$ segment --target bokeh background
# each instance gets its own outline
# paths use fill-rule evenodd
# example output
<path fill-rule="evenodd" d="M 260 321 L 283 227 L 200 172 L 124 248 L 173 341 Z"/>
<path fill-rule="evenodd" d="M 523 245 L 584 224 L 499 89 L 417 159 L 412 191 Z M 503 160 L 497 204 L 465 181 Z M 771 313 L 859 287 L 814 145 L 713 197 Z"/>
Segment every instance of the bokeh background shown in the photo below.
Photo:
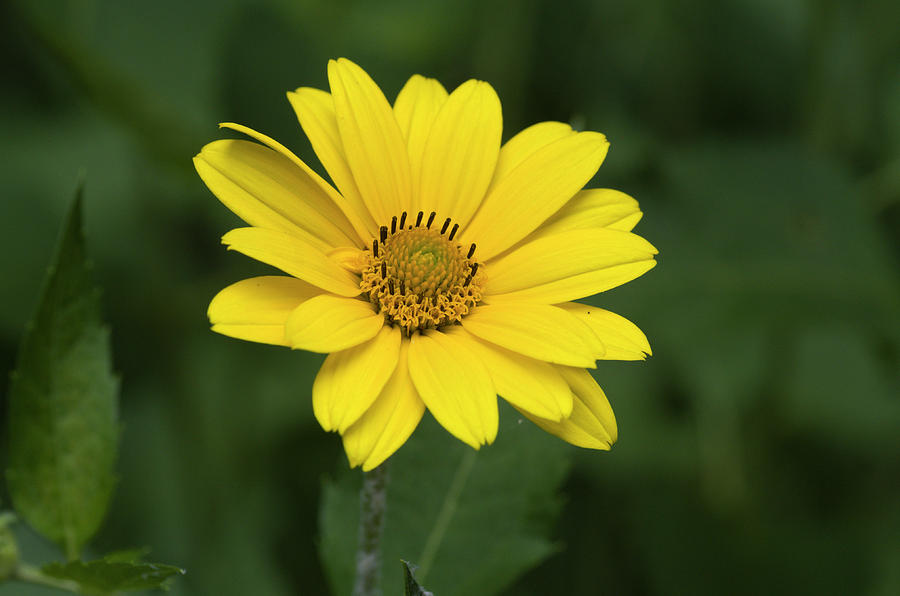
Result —
<path fill-rule="evenodd" d="M 299 85 L 325 87 L 327 58 L 349 56 L 370 72 L 391 100 L 412 72 L 437 77 L 450 89 L 471 76 L 491 81 L 504 103 L 505 139 L 532 122 L 553 119 L 605 133 L 613 145 L 592 186 L 619 188 L 638 198 L 646 215 L 636 230 L 660 248 L 659 266 L 641 279 L 592 300 L 637 322 L 650 338 L 655 354 L 645 363 L 600 362 L 596 373 L 617 412 L 621 439 L 610 454 L 564 448 L 547 477 L 563 472 L 557 518 L 546 528 L 556 550 L 507 588 L 505 594 L 900 594 L 900 42 L 895 1 L 656 0 L 482 1 L 221 0 L 144 2 L 23 0 L 0 3 L 0 152 L 0 371 L 9 371 L 79 176 L 85 176 L 88 241 L 112 329 L 116 368 L 122 375 L 120 479 L 111 514 L 95 544 L 96 551 L 149 544 L 154 559 L 188 568 L 173 594 L 327 594 L 330 586 L 317 549 L 322 482 L 346 474 L 339 439 L 320 430 L 312 417 L 309 388 L 322 357 L 232 340 L 209 332 L 204 310 L 216 290 L 267 268 L 223 248 L 218 237 L 240 223 L 208 192 L 192 169 L 191 158 L 208 141 L 233 135 L 215 128 L 218 121 L 242 122 L 279 140 L 318 167 L 284 94 Z M 57 556 L 36 537 L 20 527 L 21 546 L 35 560 Z M 8 584 L 0 594 L 40 593 Z M 459 447 L 446 435 L 448 453 Z"/>

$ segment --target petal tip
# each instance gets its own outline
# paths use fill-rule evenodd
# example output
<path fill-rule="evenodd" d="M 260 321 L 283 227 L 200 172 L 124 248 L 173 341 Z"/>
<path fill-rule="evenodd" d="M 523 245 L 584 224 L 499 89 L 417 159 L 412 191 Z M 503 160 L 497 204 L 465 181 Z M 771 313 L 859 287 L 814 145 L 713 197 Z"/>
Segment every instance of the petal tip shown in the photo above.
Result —
<path fill-rule="evenodd" d="M 321 400 L 316 400 L 317 388 L 314 381 L 313 390 L 313 410 L 314 416 L 324 431 L 331 432 L 334 430 L 329 411 L 322 406 Z"/>

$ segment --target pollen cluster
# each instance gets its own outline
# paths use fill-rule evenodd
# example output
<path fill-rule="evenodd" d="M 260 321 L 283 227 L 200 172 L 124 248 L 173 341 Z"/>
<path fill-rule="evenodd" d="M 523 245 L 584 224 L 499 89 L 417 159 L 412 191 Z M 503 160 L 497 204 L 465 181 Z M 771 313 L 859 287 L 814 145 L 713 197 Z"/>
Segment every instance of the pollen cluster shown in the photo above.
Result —
<path fill-rule="evenodd" d="M 474 259 L 475 244 L 465 249 L 454 239 L 459 226 L 447 218 L 439 229 L 434 223 L 434 212 L 423 222 L 424 212 L 419 212 L 414 221 L 407 222 L 407 215 L 404 211 L 399 218 L 393 217 L 390 227 L 382 225 L 378 238 L 373 241 L 368 264 L 362 273 L 361 289 L 379 312 L 383 313 L 388 324 L 397 325 L 408 335 L 417 330 L 440 327 L 460 321 L 482 298 L 481 289 L 483 275 Z"/>

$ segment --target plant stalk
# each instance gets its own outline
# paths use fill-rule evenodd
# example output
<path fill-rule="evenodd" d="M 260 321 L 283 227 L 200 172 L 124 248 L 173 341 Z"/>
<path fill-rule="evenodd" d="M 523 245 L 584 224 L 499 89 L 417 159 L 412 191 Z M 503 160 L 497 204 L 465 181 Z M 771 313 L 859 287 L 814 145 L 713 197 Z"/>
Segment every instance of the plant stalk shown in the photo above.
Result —
<path fill-rule="evenodd" d="M 386 462 L 365 474 L 360 494 L 360 521 L 358 535 L 358 546 L 356 558 L 356 575 L 353 596 L 381 596 L 380 575 L 381 539 L 384 527 L 384 519 L 387 497 L 388 469 Z"/>

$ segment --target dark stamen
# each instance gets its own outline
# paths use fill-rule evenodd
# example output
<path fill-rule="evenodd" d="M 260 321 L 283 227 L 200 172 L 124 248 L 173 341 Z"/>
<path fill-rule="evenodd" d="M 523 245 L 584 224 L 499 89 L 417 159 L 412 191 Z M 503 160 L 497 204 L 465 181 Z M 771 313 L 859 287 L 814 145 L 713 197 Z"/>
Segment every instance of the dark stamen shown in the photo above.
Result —
<path fill-rule="evenodd" d="M 404 280 L 400 280 L 399 285 L 400 293 L 401 295 L 405 295 L 406 288 L 405 287 L 405 282 Z"/>
<path fill-rule="evenodd" d="M 394 286 L 394 282 L 393 278 L 388 280 L 389 293 L 393 295 L 395 290 Z"/>
<path fill-rule="evenodd" d="M 419 211 L 417 215 L 416 220 L 415 226 L 418 227 L 420 226 L 424 215 L 422 211 Z"/>
<path fill-rule="evenodd" d="M 387 263 L 383 262 L 381 264 L 381 275 L 382 279 L 385 279 L 386 277 L 386 264 Z"/>
<path fill-rule="evenodd" d="M 387 226 L 381 226 L 380 229 L 380 240 L 383 244 L 386 240 L 387 236 Z"/>
<path fill-rule="evenodd" d="M 397 217 L 393 215 L 391 225 L 391 234 L 395 234 L 397 229 Z"/>
<path fill-rule="evenodd" d="M 442 226 L 441 230 L 440 231 L 441 234 L 444 234 L 449 226 L 451 219 L 447 218 Z"/>
<path fill-rule="evenodd" d="M 378 243 L 377 239 L 373 239 L 372 246 L 373 255 L 374 257 L 378 257 Z"/>
<path fill-rule="evenodd" d="M 433 211 L 429 216 L 427 221 L 426 228 L 430 229 L 431 226 L 435 218 L 436 214 L 437 213 Z"/>
<path fill-rule="evenodd" d="M 476 248 L 476 244 L 474 242 L 470 247 L 466 258 L 470 258 L 472 257 L 474 253 Z"/>
<path fill-rule="evenodd" d="M 458 224 L 454 224 L 448 237 L 449 240 L 453 240 L 453 239 L 455 235 L 458 230 L 459 226 Z"/>
<path fill-rule="evenodd" d="M 407 212 L 405 210 L 401 215 L 399 222 L 399 228 L 402 230 L 404 228 L 407 216 Z"/>
<path fill-rule="evenodd" d="M 473 263 L 471 267 L 471 274 L 473 277 L 476 273 L 478 269 L 479 264 L 476 262 L 477 263 Z"/>
<path fill-rule="evenodd" d="M 471 273 L 466 277 L 466 278 L 463 285 L 464 287 L 468 287 L 473 277 Z"/>

